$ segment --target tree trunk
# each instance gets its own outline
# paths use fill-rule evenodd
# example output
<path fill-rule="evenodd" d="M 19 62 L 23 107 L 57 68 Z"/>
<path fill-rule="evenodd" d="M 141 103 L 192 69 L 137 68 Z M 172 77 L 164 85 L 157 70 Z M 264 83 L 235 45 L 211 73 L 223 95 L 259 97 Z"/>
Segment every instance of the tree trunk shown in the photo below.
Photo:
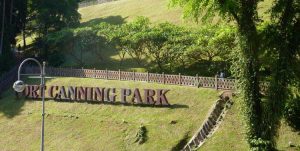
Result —
<path fill-rule="evenodd" d="M 119 66 L 122 67 L 125 56 L 126 52 L 119 52 L 120 62 Z"/>
<path fill-rule="evenodd" d="M 11 0 L 11 4 L 10 13 L 10 19 L 9 22 L 11 26 L 12 24 L 12 20 L 13 12 L 14 0 Z"/>
<path fill-rule="evenodd" d="M 23 50 L 26 50 L 26 32 L 25 34 L 26 30 L 25 32 L 26 28 L 26 24 L 24 21 L 22 28 L 23 26 L 22 30 L 23 44 Z"/>
<path fill-rule="evenodd" d="M 263 112 L 261 104 L 261 100 L 259 90 L 260 90 L 259 85 L 259 78 L 258 74 L 259 70 L 258 65 L 258 61 L 257 56 L 251 54 L 259 48 L 255 46 L 255 42 L 251 42 L 246 44 L 242 48 L 243 50 L 245 62 L 243 65 L 242 72 L 242 77 L 241 77 L 243 81 L 242 88 L 244 91 L 244 100 L 247 107 L 246 115 L 249 119 L 248 123 L 249 129 L 249 141 L 253 140 L 251 139 L 261 138 L 261 132 L 263 131 L 261 128 L 262 118 Z M 251 37 L 244 37 L 250 41 L 256 41 Z"/>
<path fill-rule="evenodd" d="M 242 72 L 241 78 L 242 82 L 242 89 L 243 89 L 245 105 L 247 106 L 246 113 L 247 120 L 249 128 L 248 133 L 248 141 L 251 147 L 255 147 L 256 144 L 252 142 L 254 138 L 255 140 L 261 138 L 261 134 L 264 130 L 261 129 L 263 110 L 262 110 L 260 94 L 259 81 L 259 77 L 258 73 L 259 71 L 258 54 L 259 46 L 258 35 L 254 19 L 255 13 L 254 15 L 255 1 L 243 1 L 242 6 L 241 19 L 238 21 L 239 25 L 239 31 L 241 38 L 241 47 L 244 60 L 241 68 Z"/>
<path fill-rule="evenodd" d="M 4 33 L 4 29 L 5 25 L 4 27 L 5 23 L 4 24 L 5 20 L 5 1 L 7 0 L 3 0 L 3 11 L 2 15 L 3 13 L 2 18 L 2 23 L 1 32 L 1 36 L 0 43 L 1 41 L 0 46 L 0 55 L 2 55 L 3 51 L 3 44 L 4 40 L 3 42 Z"/>

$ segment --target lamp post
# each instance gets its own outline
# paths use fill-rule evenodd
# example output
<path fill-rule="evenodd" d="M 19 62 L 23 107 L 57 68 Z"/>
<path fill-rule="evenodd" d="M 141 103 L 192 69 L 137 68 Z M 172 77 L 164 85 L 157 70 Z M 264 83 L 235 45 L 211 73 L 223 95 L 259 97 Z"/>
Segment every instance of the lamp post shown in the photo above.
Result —
<path fill-rule="evenodd" d="M 28 61 L 33 61 L 37 63 L 40 69 L 40 74 L 38 74 L 40 77 L 41 81 L 41 85 L 42 109 L 42 122 L 41 127 L 42 125 L 41 132 L 41 145 L 40 150 L 43 151 L 44 151 L 44 127 L 45 109 L 45 91 L 44 93 L 45 85 L 45 63 L 44 61 L 42 66 L 39 61 L 33 58 L 27 58 L 21 63 L 18 69 L 18 80 L 14 83 L 13 87 L 16 92 L 23 92 L 26 86 L 24 82 L 20 80 L 20 76 L 23 75 L 38 75 L 36 74 L 21 74 L 21 69 L 24 64 Z"/>

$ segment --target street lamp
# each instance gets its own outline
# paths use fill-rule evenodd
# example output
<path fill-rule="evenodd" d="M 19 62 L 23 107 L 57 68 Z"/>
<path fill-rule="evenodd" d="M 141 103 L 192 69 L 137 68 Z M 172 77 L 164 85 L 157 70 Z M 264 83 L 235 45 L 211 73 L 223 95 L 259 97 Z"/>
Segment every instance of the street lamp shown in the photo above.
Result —
<path fill-rule="evenodd" d="M 44 151 L 44 126 L 45 108 L 45 91 L 44 93 L 45 85 L 45 62 L 43 62 L 43 66 L 41 65 L 39 61 L 33 58 L 27 58 L 21 63 L 18 69 L 18 79 L 13 85 L 13 89 L 17 92 L 23 92 L 26 86 L 24 82 L 20 80 L 20 76 L 23 75 L 38 75 L 36 74 L 20 74 L 22 66 L 28 61 L 33 61 L 37 63 L 40 69 L 40 74 L 38 74 L 40 77 L 41 81 L 41 85 L 42 109 L 42 117 L 41 140 L 41 146 L 40 150 L 43 151 Z"/>

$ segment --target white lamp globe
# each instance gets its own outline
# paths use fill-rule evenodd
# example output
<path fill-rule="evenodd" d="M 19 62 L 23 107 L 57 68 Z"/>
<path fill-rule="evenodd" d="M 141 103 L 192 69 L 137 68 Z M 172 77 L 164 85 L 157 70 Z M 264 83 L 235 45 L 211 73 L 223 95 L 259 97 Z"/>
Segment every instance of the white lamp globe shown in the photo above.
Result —
<path fill-rule="evenodd" d="M 17 92 L 23 92 L 26 86 L 24 82 L 20 80 L 17 80 L 13 85 L 13 89 Z"/>

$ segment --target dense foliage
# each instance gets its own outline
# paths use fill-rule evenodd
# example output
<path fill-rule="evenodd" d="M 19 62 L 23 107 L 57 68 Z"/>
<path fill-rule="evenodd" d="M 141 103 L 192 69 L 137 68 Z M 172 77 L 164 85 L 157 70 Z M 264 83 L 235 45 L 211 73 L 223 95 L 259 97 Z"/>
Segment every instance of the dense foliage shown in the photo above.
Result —
<path fill-rule="evenodd" d="M 234 70 L 239 81 L 241 90 L 244 97 L 244 111 L 248 127 L 248 142 L 252 150 L 273 150 L 276 146 L 276 141 L 277 131 L 280 125 L 280 120 L 282 116 L 285 103 L 288 98 L 288 88 L 297 73 L 295 68 L 299 59 L 300 33 L 300 5 L 298 0 L 275 0 L 273 4 L 268 12 L 270 17 L 266 19 L 258 15 L 258 4 L 262 1 L 248 0 L 238 0 L 234 1 L 230 0 L 171 0 L 171 5 L 179 5 L 183 7 L 185 11 L 185 16 L 192 16 L 196 21 L 200 17 L 206 19 L 217 14 L 216 12 L 230 20 L 233 20 L 238 29 L 240 50 L 236 52 L 240 57 L 235 57 L 236 65 Z M 269 85 L 266 98 L 262 98 L 260 86 L 264 79 L 268 79 Z M 261 67 L 265 68 L 267 65 L 270 72 L 268 76 L 259 74 Z M 272 62 L 266 62 L 267 58 L 261 58 L 261 54 L 271 54 Z M 204 17 L 198 15 L 205 13 Z M 260 30 L 259 26 L 264 26 Z M 260 63 L 265 63 L 264 66 Z"/>
<path fill-rule="evenodd" d="M 190 29 L 168 23 L 151 24 L 148 18 L 138 17 L 137 19 L 130 23 L 119 25 L 115 25 L 104 23 L 97 24 L 97 25 L 74 28 L 65 28 L 65 29 L 47 36 L 47 43 L 52 50 L 53 51 L 60 50 L 72 55 L 78 62 L 79 67 L 85 64 L 82 59 L 82 53 L 84 53 L 92 51 L 99 59 L 100 62 L 102 59 L 103 48 L 108 45 L 114 48 L 120 58 L 120 64 L 121 66 L 125 56 L 128 55 L 140 65 L 146 66 L 151 70 L 162 72 L 175 72 L 188 67 L 190 74 L 194 71 L 190 69 L 198 66 L 195 71 L 201 69 L 205 64 L 207 68 L 208 66 L 206 74 L 211 76 L 222 70 L 218 65 L 222 63 L 225 71 L 228 66 L 229 54 L 236 46 L 236 40 L 235 29 L 229 26 L 207 26 L 197 29 Z M 80 54 L 75 54 L 79 48 L 80 50 Z"/>
<path fill-rule="evenodd" d="M 299 84 L 291 87 L 291 89 L 290 93 L 289 98 L 285 106 L 284 115 L 286 120 L 288 124 L 296 130 L 299 131 L 300 129 L 300 94 L 300 89 Z"/>
<path fill-rule="evenodd" d="M 65 27 L 76 27 L 79 23 L 80 15 L 77 11 L 78 7 L 78 1 L 76 0 L 10 0 L 1 0 L 0 2 L 1 14 L 0 12 L 1 22 L 0 31 L 1 35 L 0 42 L 0 72 L 9 70 L 12 65 L 14 65 L 15 58 L 14 57 L 15 50 L 24 50 L 27 48 L 26 43 L 26 37 L 34 35 L 36 37 L 33 49 L 32 54 L 37 53 L 36 51 L 40 51 L 39 53 L 43 55 L 43 58 L 53 60 L 56 54 L 52 52 L 48 52 L 48 46 L 43 42 L 44 37 L 50 33 L 57 31 Z M 16 36 L 22 34 L 23 41 L 23 48 L 20 46 L 16 46 Z"/>
<path fill-rule="evenodd" d="M 0 74 L 5 71 L 9 70 L 14 63 L 14 56 L 12 51 L 10 45 L 14 45 L 17 43 L 16 42 L 15 38 L 17 34 L 19 34 L 24 27 L 24 22 L 26 19 L 26 9 L 27 9 L 26 5 L 25 5 L 27 1 L 25 0 L 0 0 L 0 31 Z"/>

